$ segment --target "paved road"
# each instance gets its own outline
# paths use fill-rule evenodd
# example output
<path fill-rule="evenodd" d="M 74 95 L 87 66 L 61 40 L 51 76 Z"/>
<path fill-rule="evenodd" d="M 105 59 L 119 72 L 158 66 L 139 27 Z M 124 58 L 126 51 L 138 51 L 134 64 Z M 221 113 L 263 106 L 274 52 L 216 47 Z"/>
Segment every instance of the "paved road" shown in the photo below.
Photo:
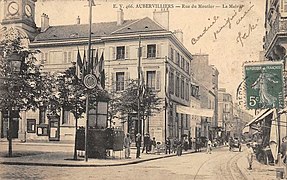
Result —
<path fill-rule="evenodd" d="M 97 167 L 89 168 L 85 167 L 81 168 L 75 167 L 52 167 L 28 166 L 0 165 L 0 179 L 70 179 L 68 180 L 77 179 L 116 179 L 139 180 L 158 180 L 165 179 L 163 180 L 186 179 L 190 180 L 195 179 L 224 179 L 228 180 L 237 179 L 245 179 L 239 170 L 238 170 L 236 162 L 244 154 L 237 152 L 231 152 L 226 148 L 213 150 L 212 154 L 201 153 L 197 153 L 186 155 L 179 157 L 174 157 L 152 161 L 142 163 L 134 165 L 130 165 L 117 167 Z"/>

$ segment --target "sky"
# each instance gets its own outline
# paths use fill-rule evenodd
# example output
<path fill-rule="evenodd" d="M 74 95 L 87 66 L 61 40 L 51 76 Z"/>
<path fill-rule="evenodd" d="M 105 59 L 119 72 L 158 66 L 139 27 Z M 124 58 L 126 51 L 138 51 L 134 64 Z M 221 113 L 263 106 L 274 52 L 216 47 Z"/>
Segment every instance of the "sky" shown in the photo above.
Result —
<path fill-rule="evenodd" d="M 98 0 L 93 8 L 93 22 L 99 22 L 116 21 L 118 6 L 122 5 L 124 12 L 124 19 L 139 19 L 147 16 L 151 18 L 154 10 L 160 10 L 162 6 L 169 6 L 170 18 L 170 31 L 182 29 L 183 33 L 185 47 L 193 54 L 198 53 L 209 54 L 209 63 L 217 68 L 219 72 L 219 87 L 223 87 L 235 97 L 237 87 L 243 79 L 242 63 L 246 61 L 259 61 L 259 52 L 263 50 L 264 23 L 265 1 L 261 0 L 163 0 L 153 1 L 103 0 Z M 36 24 L 40 27 L 40 18 L 42 13 L 48 14 L 50 21 L 50 25 L 75 24 L 77 16 L 80 16 L 82 24 L 88 23 L 88 2 L 85 0 L 38 0 L 36 3 Z M 0 19 L 3 15 L 3 6 L 0 10 Z M 2 4 L 4 0 L 0 0 Z"/>

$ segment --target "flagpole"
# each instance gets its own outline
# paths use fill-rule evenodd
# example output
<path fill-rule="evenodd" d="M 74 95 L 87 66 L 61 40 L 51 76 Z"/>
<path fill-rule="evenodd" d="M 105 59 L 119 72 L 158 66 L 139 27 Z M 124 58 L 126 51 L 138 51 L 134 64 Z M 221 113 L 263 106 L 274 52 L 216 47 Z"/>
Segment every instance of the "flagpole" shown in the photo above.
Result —
<path fill-rule="evenodd" d="M 85 136 L 85 160 L 87 163 L 88 159 L 88 137 L 89 121 L 88 117 L 89 109 L 89 92 L 87 92 L 86 97 L 86 119 Z M 89 70 L 90 64 L 90 59 L 91 43 L 91 37 L 92 15 L 92 0 L 89 0 L 89 33 L 88 50 L 88 61 L 87 65 L 86 70 L 89 75 L 90 72 L 90 68 Z"/>

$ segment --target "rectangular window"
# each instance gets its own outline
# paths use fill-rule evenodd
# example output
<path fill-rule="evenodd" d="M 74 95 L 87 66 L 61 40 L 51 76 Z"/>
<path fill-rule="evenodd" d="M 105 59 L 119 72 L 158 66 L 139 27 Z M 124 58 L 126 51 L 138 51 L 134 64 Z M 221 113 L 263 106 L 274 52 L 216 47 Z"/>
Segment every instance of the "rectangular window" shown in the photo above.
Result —
<path fill-rule="evenodd" d="M 169 74 L 169 92 L 170 94 L 174 94 L 174 74 L 175 73 L 171 72 Z"/>
<path fill-rule="evenodd" d="M 184 69 L 185 69 L 185 60 L 182 56 L 181 58 L 181 68 Z"/>
<path fill-rule="evenodd" d="M 120 46 L 116 48 L 116 59 L 125 59 L 125 46 Z"/>
<path fill-rule="evenodd" d="M 155 89 L 156 87 L 156 71 L 148 71 L 146 72 L 147 74 L 147 79 L 146 77 L 147 81 L 147 87 L 152 88 L 150 89 Z"/>
<path fill-rule="evenodd" d="M 49 53 L 49 59 L 48 63 L 51 64 L 62 64 L 63 62 L 63 52 L 61 51 L 52 51 L 50 52 Z"/>
<path fill-rule="evenodd" d="M 72 62 L 72 52 L 70 51 L 66 52 L 64 52 L 64 63 L 68 63 Z"/>
<path fill-rule="evenodd" d="M 188 102 L 189 98 L 189 84 L 187 80 L 186 82 L 186 86 L 185 89 L 186 87 L 185 94 L 185 98 Z"/>
<path fill-rule="evenodd" d="M 36 120 L 34 119 L 27 119 L 27 133 L 36 133 Z"/>
<path fill-rule="evenodd" d="M 181 80 L 181 98 L 184 99 L 184 98 L 185 93 L 184 95 L 185 90 L 185 86 L 184 88 L 185 84 L 184 79 L 183 77 Z"/>
<path fill-rule="evenodd" d="M 123 91 L 124 89 L 124 72 L 117 72 L 116 75 L 116 91 Z"/>
<path fill-rule="evenodd" d="M 66 110 L 63 110 L 63 115 L 62 124 L 69 124 L 70 123 L 69 119 L 70 115 L 70 111 Z"/>
<path fill-rule="evenodd" d="M 189 75 L 190 71 L 190 66 L 189 62 L 186 62 L 186 71 Z"/>
<path fill-rule="evenodd" d="M 156 45 L 154 44 L 150 45 L 147 45 L 147 58 L 152 58 L 156 57 Z"/>
<path fill-rule="evenodd" d="M 39 110 L 39 124 L 44 124 L 45 122 L 46 112 L 46 108 L 44 107 L 40 107 Z"/>
<path fill-rule="evenodd" d="M 178 74 L 176 77 L 175 88 L 175 94 L 178 98 L 179 97 L 180 87 L 179 85 L 180 81 Z"/>
<path fill-rule="evenodd" d="M 174 60 L 174 49 L 172 48 L 170 48 L 171 53 L 170 54 L 171 56 L 170 58 L 173 62 Z"/>
<path fill-rule="evenodd" d="M 177 51 L 176 56 L 176 64 L 180 66 L 180 55 Z"/>

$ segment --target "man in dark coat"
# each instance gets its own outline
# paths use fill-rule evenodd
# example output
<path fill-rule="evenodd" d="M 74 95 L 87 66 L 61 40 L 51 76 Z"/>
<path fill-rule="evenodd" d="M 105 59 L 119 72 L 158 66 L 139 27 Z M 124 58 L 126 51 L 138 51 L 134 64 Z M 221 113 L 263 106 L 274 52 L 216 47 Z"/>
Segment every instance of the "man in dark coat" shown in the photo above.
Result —
<path fill-rule="evenodd" d="M 145 150 L 147 154 L 149 150 L 150 138 L 150 137 L 148 133 L 146 133 L 144 137 L 144 142 L 142 152 L 143 154 Z"/>

